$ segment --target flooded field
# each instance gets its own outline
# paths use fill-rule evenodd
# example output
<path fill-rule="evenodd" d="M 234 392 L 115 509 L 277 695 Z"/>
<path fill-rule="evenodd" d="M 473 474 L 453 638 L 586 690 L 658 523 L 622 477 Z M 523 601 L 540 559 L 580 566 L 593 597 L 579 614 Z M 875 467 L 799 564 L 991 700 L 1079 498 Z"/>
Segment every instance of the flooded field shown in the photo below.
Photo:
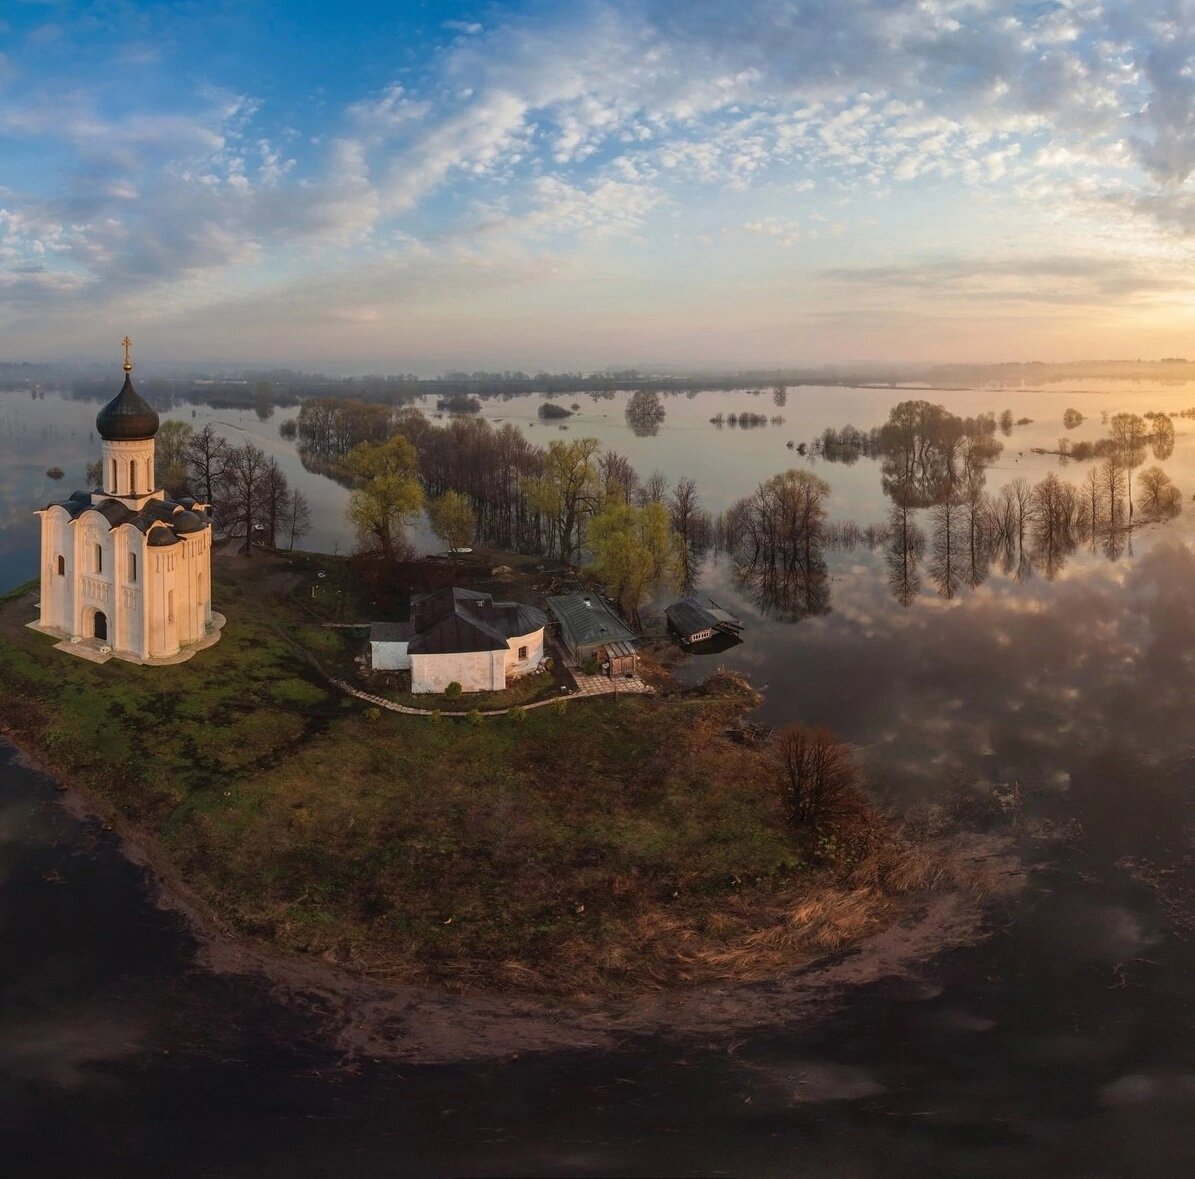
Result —
<path fill-rule="evenodd" d="M 1182 491 L 1186 509 L 1174 519 L 1135 528 L 1111 549 L 1094 535 L 1046 562 L 990 560 L 956 578 L 934 576 L 930 510 L 914 511 L 929 546 L 915 586 L 895 585 L 886 545 L 826 546 L 824 607 L 791 621 L 749 591 L 724 555 L 704 558 L 698 587 L 744 619 L 742 644 L 678 664 L 681 678 L 698 678 L 719 664 L 746 671 L 766 693 L 762 721 L 825 723 L 854 744 L 872 790 L 897 810 L 952 805 L 1011 835 L 1032 875 L 1020 899 L 993 912 L 987 941 L 924 961 L 915 972 L 857 989 L 825 1020 L 795 1019 L 778 999 L 767 1026 L 748 1036 L 679 1044 L 636 1037 L 615 1050 L 534 1054 L 471 1065 L 400 1066 L 357 1060 L 346 1070 L 320 1036 L 318 1015 L 278 1004 L 263 985 L 202 970 L 183 919 L 158 907 L 108 831 L 61 808 L 51 782 L 3 750 L 0 769 L 0 1133 L 42 1173 L 537 1175 L 1173 1175 L 1195 1167 L 1195 1029 L 1189 1012 L 1195 914 L 1190 707 L 1195 695 L 1195 420 L 1176 417 L 1173 453 L 1156 461 Z M 781 406 L 770 391 L 668 397 L 658 433 L 635 433 L 617 401 L 581 398 L 565 432 L 538 417 L 538 397 L 484 403 L 483 417 L 516 422 L 533 439 L 592 435 L 627 456 L 641 475 L 696 478 L 704 506 L 717 513 L 786 467 L 807 468 L 828 482 L 830 520 L 882 526 L 893 511 L 877 459 L 837 462 L 797 453 L 827 428 L 880 426 L 897 400 L 922 396 L 966 417 L 989 411 L 1033 420 L 996 436 L 1004 447 L 983 473 L 989 493 L 1021 475 L 1032 484 L 1051 472 L 1078 486 L 1091 465 L 1032 451 L 1105 436 L 1104 413 L 1180 412 L 1195 405 L 1195 387 L 1089 382 L 1069 388 L 929 391 L 790 388 Z M 82 484 L 96 404 L 0 394 L 0 579 L 6 589 L 37 572 L 35 507 Z M 348 550 L 344 489 L 305 469 L 273 419 L 185 405 L 168 415 L 252 436 L 276 455 L 313 504 L 312 548 Z M 767 414 L 769 424 L 746 428 L 725 423 L 743 412 Z M 1087 420 L 1068 431 L 1061 420 L 1071 406 Z"/>

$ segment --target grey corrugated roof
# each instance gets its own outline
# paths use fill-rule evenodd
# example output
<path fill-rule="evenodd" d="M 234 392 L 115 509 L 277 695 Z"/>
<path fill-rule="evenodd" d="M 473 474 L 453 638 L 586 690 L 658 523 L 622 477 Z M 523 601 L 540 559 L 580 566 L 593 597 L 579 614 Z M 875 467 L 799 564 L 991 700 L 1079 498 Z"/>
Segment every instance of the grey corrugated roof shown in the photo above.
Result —
<path fill-rule="evenodd" d="M 635 642 L 636 636 L 600 595 L 575 593 L 566 595 L 548 596 L 547 601 L 548 607 L 560 624 L 567 642 L 574 647 L 604 642 L 624 641 Z"/>

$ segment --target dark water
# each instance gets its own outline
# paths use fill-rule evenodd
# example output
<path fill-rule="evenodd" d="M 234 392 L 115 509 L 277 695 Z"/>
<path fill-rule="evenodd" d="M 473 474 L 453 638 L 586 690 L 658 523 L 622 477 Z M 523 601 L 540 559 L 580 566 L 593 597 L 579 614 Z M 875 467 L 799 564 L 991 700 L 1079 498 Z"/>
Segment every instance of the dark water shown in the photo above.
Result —
<path fill-rule="evenodd" d="M 282 1006 L 253 980 L 216 977 L 196 965 L 193 942 L 179 918 L 154 908 L 142 877 L 103 831 L 64 812 L 50 783 L 0 752 L 0 1166 L 10 1174 L 385 1175 L 1184 1175 L 1195 1171 L 1195 968 L 1191 807 L 1195 775 L 1195 565 L 1189 521 L 1140 531 L 1121 561 L 1077 552 L 1054 582 L 999 574 L 946 602 L 929 587 L 906 610 L 888 593 L 881 556 L 862 549 L 831 556 L 831 612 L 793 625 L 764 619 L 717 564 L 706 569 L 706 589 L 742 610 L 747 642 L 716 657 L 769 687 L 764 719 L 824 721 L 856 743 L 873 787 L 900 806 L 998 790 L 1017 797 L 1018 848 L 1034 869 L 1025 894 L 993 913 L 990 940 L 922 962 L 914 977 L 860 988 L 831 1019 L 795 1025 L 777 997 L 771 1028 L 682 1049 L 664 1039 L 634 1039 L 615 1051 L 544 1054 L 452 1068 L 365 1063 L 341 1070 L 314 1014 Z M 28 488 L 58 448 L 87 439 L 48 414 L 44 449 L 34 451 L 27 423 L 9 426 L 24 439 L 22 465 L 5 460 L 0 558 L 10 583 L 29 560 Z M 818 466 L 862 522 L 884 516 L 876 469 L 865 461 L 848 470 Z M 716 440 L 693 423 L 689 442 L 643 439 L 669 474 L 681 460 L 715 464 Z M 751 436 L 752 469 L 720 474 L 727 496 L 791 462 L 761 431 Z M 1115 400 L 1108 408 L 1185 408 L 1184 389 Z M 1195 456 L 1181 439 L 1169 467 L 1179 484 Z M 984 408 L 1002 408 L 1012 397 L 969 394 Z M 807 418 L 830 412 L 815 398 Z M 871 407 L 882 418 L 888 390 Z"/>

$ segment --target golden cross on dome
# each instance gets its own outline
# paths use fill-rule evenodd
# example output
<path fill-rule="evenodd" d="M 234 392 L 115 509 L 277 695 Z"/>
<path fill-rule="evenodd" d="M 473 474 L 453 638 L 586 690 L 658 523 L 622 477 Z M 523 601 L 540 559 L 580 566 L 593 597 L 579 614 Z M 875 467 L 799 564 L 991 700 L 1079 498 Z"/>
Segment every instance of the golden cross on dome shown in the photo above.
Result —
<path fill-rule="evenodd" d="M 131 372 L 133 366 L 130 357 L 130 351 L 132 343 L 130 337 L 126 335 L 121 342 L 125 354 L 124 361 L 124 370 L 126 373 Z"/>

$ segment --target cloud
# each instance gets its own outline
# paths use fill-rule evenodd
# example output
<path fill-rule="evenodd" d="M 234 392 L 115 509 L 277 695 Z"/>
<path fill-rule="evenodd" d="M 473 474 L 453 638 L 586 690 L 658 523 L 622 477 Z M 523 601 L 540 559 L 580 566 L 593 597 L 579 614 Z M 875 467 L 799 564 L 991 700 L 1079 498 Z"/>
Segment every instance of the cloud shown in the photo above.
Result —
<path fill-rule="evenodd" d="M 1024 301 L 1047 303 L 1083 303 L 1148 297 L 1195 290 L 1195 282 L 1184 267 L 1153 268 L 1132 257 L 1084 256 L 1043 256 L 1029 254 L 1000 259 L 970 257 L 928 259 L 893 265 L 833 268 L 820 271 L 820 278 L 829 283 L 861 290 L 914 291 L 945 300 Z"/>
<path fill-rule="evenodd" d="M 333 274 L 360 266 L 363 255 L 418 236 L 429 250 L 559 251 L 570 236 L 581 253 L 591 238 L 761 236 L 783 247 L 825 238 L 818 225 L 842 224 L 835 202 L 891 202 L 910 192 L 990 193 L 1036 223 L 1082 220 L 1092 238 L 1134 225 L 1184 242 L 1195 237 L 1195 200 L 1186 185 L 1195 162 L 1195 0 L 1077 1 L 1013 6 L 993 0 L 787 2 L 783 0 L 582 0 L 578 4 L 511 8 L 490 24 L 447 20 L 421 69 L 341 100 L 300 136 L 247 85 L 150 104 L 68 78 L 30 77 L 0 113 L 0 135 L 46 151 L 60 180 L 4 189 L 0 214 L 0 312 L 65 299 L 111 300 L 136 284 L 188 304 L 228 281 L 264 291 L 318 266 Z M 1055 248 L 1044 261 L 1015 248 L 988 260 L 893 261 L 890 247 L 875 265 L 824 267 L 820 278 L 844 289 L 946 291 L 971 299 L 1130 300 L 1184 290 L 1181 258 L 1135 262 L 1121 249 L 1088 245 L 1086 258 Z M 163 61 L 142 60 L 145 70 L 170 70 L 170 41 L 161 38 Z"/>

